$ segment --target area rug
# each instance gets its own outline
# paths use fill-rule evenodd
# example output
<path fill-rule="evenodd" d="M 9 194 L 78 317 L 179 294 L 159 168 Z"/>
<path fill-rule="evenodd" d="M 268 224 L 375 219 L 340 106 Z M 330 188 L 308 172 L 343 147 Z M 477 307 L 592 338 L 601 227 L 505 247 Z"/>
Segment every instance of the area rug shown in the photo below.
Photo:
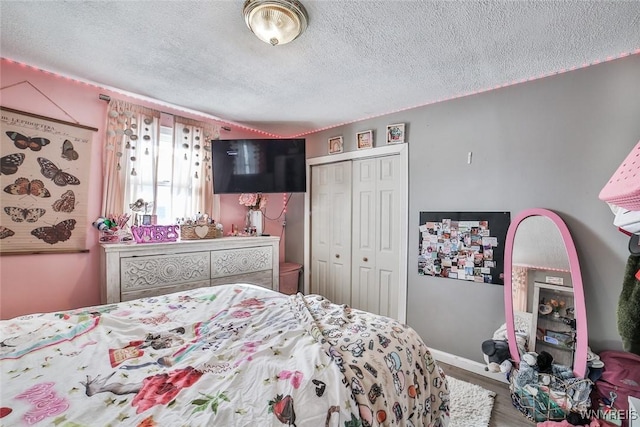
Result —
<path fill-rule="evenodd" d="M 450 420 L 449 427 L 488 427 L 496 393 L 485 389 L 477 385 L 469 383 L 447 376 L 450 394 Z"/>

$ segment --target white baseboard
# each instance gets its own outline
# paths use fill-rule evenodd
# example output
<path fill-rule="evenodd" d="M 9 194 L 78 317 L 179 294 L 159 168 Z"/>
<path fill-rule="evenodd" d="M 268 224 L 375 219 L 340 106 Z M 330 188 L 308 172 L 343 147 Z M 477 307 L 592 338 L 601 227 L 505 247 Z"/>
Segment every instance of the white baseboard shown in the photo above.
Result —
<path fill-rule="evenodd" d="M 430 352 L 436 360 L 477 374 L 508 384 L 505 373 L 500 372 L 496 373 L 487 371 L 485 369 L 486 365 L 481 363 L 458 356 L 435 349 L 429 348 Z"/>

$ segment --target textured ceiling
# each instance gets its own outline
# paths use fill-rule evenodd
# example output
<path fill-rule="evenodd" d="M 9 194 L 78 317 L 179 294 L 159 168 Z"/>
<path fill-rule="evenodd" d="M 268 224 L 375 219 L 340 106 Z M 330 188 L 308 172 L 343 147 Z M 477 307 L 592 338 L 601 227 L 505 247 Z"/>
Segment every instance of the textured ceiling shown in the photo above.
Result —
<path fill-rule="evenodd" d="M 25 1 L 1 1 L 0 6 L 0 56 L 67 76 L 130 92 L 214 116 L 223 120 L 283 136 L 291 136 L 376 116 L 604 60 L 625 53 L 640 53 L 640 1 L 400 1 L 302 0 L 311 19 L 306 33 L 288 45 L 273 47 L 260 41 L 246 27 L 242 14 L 243 0 L 191 1 Z"/>

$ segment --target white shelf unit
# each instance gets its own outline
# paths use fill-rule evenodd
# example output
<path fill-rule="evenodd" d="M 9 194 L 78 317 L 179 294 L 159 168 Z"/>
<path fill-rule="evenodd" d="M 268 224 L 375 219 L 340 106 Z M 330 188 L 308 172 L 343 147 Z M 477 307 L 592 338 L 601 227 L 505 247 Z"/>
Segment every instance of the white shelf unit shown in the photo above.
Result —
<path fill-rule="evenodd" d="M 570 287 L 538 282 L 534 282 L 533 309 L 534 313 L 532 319 L 530 334 L 530 346 L 537 354 L 544 350 L 551 354 L 554 359 L 554 363 L 561 364 L 573 368 L 575 349 L 575 331 L 567 324 L 562 319 L 563 315 L 559 318 L 555 318 L 552 314 L 542 315 L 538 309 L 541 304 L 551 299 L 555 299 L 559 301 L 565 301 L 565 309 L 571 307 L 575 306 L 573 289 Z M 557 345 L 537 338 L 537 334 L 538 328 L 566 334 L 572 335 L 573 341 L 570 347 L 562 345 Z"/>

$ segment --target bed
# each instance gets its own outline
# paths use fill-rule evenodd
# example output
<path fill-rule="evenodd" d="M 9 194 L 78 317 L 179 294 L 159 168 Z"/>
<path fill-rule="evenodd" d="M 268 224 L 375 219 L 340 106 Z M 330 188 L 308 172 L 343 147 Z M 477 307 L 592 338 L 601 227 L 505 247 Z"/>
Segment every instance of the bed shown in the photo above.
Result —
<path fill-rule="evenodd" d="M 284 295 L 255 285 L 232 284 L 205 288 L 64 312 L 28 315 L 0 322 L 1 411 L 0 425 L 106 426 L 111 425 L 152 426 L 363 426 L 446 426 L 449 419 L 449 395 L 445 376 L 416 332 L 392 319 L 337 305 L 318 295 Z"/>

